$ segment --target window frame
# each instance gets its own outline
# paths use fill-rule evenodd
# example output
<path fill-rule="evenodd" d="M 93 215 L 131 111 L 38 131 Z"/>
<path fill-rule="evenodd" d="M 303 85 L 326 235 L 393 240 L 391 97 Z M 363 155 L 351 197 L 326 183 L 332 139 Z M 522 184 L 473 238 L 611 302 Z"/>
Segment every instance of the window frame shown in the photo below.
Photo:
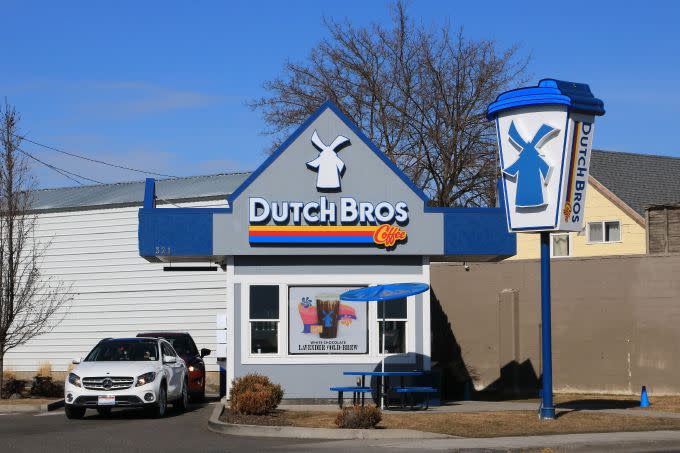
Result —
<path fill-rule="evenodd" d="M 573 245 L 572 234 L 569 232 L 558 232 L 554 233 L 550 233 L 550 257 L 560 259 L 565 258 L 569 258 L 573 256 Z M 561 236 L 566 235 L 568 239 L 568 246 L 567 255 L 563 255 L 557 256 L 554 253 L 554 245 L 553 236 Z"/>
<path fill-rule="evenodd" d="M 383 318 L 380 314 L 379 306 L 380 302 L 373 304 L 376 306 L 377 342 L 377 351 L 378 356 L 385 357 L 409 353 L 408 346 L 409 326 L 409 296 L 405 298 L 406 310 L 406 318 L 401 318 L 387 317 L 383 319 Z M 404 338 L 404 352 L 384 352 L 384 344 L 383 346 L 383 350 L 380 349 L 381 343 L 380 325 L 384 321 L 385 323 L 390 322 L 403 322 L 405 331 Z M 386 301 L 382 301 L 384 304 Z"/>
<path fill-rule="evenodd" d="M 282 323 L 281 318 L 282 314 L 281 303 L 281 297 L 282 285 L 272 284 L 258 284 L 247 285 L 247 292 L 248 296 L 246 305 L 247 317 L 246 323 L 247 327 L 247 342 L 249 354 L 251 356 L 257 357 L 268 356 L 281 356 L 281 327 Z M 251 318 L 251 297 L 250 299 L 251 289 L 254 286 L 274 286 L 278 288 L 279 307 L 278 308 L 278 318 Z M 271 322 L 276 324 L 276 352 L 270 352 L 260 353 L 252 351 L 252 324 L 255 322 Z"/>
<path fill-rule="evenodd" d="M 613 220 L 591 221 L 586 221 L 586 226 L 587 244 L 613 244 L 622 242 L 622 222 L 617 219 Z M 606 223 L 618 223 L 619 229 L 619 239 L 615 241 L 609 240 L 611 241 L 606 240 Z M 593 224 L 600 224 L 602 228 L 602 241 L 593 241 L 591 238 L 591 232 L 590 225 Z"/>

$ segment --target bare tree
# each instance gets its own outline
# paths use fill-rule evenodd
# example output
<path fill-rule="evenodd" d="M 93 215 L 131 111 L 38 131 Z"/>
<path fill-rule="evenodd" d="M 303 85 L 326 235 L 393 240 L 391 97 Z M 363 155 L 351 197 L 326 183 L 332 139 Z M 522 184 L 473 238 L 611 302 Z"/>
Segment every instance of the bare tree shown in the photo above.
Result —
<path fill-rule="evenodd" d="M 448 24 L 435 32 L 413 24 L 407 15 L 402 2 L 395 4 L 392 30 L 376 24 L 365 28 L 357 28 L 347 21 L 323 20 L 331 36 L 312 49 L 308 61 L 301 63 L 287 62 L 282 76 L 264 83 L 269 95 L 250 102 L 251 107 L 262 111 L 269 128 L 266 132 L 276 136 L 276 143 L 327 99 L 333 100 L 431 199 L 434 206 L 483 206 L 495 203 L 495 183 L 497 178 L 495 130 L 493 124 L 485 119 L 485 109 L 499 92 L 523 82 L 527 59 L 519 57 L 517 46 L 499 50 L 492 40 L 468 40 L 461 31 L 453 34 Z"/>
<path fill-rule="evenodd" d="M 72 299 L 70 288 L 50 277 L 43 276 L 40 269 L 47 245 L 34 237 L 37 217 L 31 210 L 32 189 L 34 185 L 25 156 L 19 147 L 21 140 L 17 129 L 19 117 L 15 109 L 6 103 L 0 107 L 0 388 L 2 388 L 4 356 L 8 351 L 52 329 L 59 321 L 59 312 Z"/>

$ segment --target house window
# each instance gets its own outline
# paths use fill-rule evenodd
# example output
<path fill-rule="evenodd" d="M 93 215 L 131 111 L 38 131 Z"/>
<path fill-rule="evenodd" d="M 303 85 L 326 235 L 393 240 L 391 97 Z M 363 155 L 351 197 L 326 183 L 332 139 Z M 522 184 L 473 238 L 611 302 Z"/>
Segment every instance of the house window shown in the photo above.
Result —
<path fill-rule="evenodd" d="M 593 243 L 604 243 L 617 242 L 621 241 L 620 222 L 618 221 L 606 221 L 602 222 L 588 222 L 588 242 Z"/>
<path fill-rule="evenodd" d="M 571 256 L 571 244 L 570 237 L 569 233 L 559 233 L 555 234 L 551 234 L 551 257 L 567 257 Z"/>
<path fill-rule="evenodd" d="M 251 349 L 251 354 L 274 354 L 278 353 L 279 309 L 279 286 L 275 285 L 251 285 L 250 290 L 249 314 Z"/>
<path fill-rule="evenodd" d="M 381 354 L 386 353 L 390 354 L 395 353 L 406 353 L 406 347 L 407 311 L 407 298 L 385 301 L 378 301 L 378 308 L 379 342 L 379 350 Z M 385 344 L 383 348 L 383 328 L 385 333 Z M 384 310 L 385 319 L 383 323 L 383 312 Z"/>

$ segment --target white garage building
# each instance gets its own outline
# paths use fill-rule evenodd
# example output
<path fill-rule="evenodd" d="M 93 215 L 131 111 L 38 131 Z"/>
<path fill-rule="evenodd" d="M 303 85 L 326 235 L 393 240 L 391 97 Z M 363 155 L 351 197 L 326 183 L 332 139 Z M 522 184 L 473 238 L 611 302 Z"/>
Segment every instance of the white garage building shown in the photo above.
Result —
<path fill-rule="evenodd" d="M 34 207 L 38 213 L 37 241 L 51 241 L 42 268 L 43 274 L 73 285 L 74 298 L 63 319 L 53 331 L 9 352 L 5 357 L 5 367 L 30 377 L 42 362 L 49 362 L 56 373 L 65 371 L 74 357 L 84 356 L 102 337 L 133 336 L 142 330 L 189 331 L 199 347 L 215 348 L 216 315 L 226 312 L 225 273 L 220 269 L 216 272 L 163 272 L 163 264 L 151 263 L 139 256 L 138 239 L 138 213 L 144 199 L 144 181 L 127 183 L 39 190 L 35 192 Z M 226 197 L 248 177 L 247 172 L 162 180 L 157 183 L 158 207 L 227 207 Z M 205 359 L 209 375 L 208 382 L 215 384 L 218 369 L 213 354 Z"/>

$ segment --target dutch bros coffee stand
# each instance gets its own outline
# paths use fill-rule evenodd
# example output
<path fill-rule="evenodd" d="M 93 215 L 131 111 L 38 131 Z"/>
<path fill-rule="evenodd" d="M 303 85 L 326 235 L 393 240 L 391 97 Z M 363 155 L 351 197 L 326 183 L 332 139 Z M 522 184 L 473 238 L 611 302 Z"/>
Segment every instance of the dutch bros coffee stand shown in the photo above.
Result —
<path fill-rule="evenodd" d="M 335 399 L 329 387 L 348 382 L 343 371 L 373 371 L 385 359 L 388 369 L 429 370 L 431 344 L 430 291 L 386 304 L 340 301 L 342 292 L 372 285 L 406 282 L 429 283 L 430 261 L 496 261 L 515 254 L 515 236 L 507 231 L 505 208 L 429 208 L 427 198 L 334 104 L 327 102 L 296 130 L 229 198 L 227 208 L 155 208 L 155 182 L 147 179 L 144 207 L 139 212 L 139 253 L 149 261 L 164 263 L 217 262 L 223 270 L 228 299 L 224 301 L 227 314 L 227 381 L 252 372 L 264 374 L 283 386 L 286 399 Z M 385 348 L 381 348 L 379 331 L 385 324 Z"/>
<path fill-rule="evenodd" d="M 543 373 L 542 403 L 539 413 L 542 419 L 555 419 L 555 412 L 552 399 L 552 368 L 550 270 L 550 231 L 579 232 L 583 230 L 585 201 L 594 131 L 594 116 L 604 114 L 604 103 L 593 96 L 588 85 L 544 78 L 537 86 L 517 89 L 502 94 L 488 107 L 487 118 L 496 122 L 504 205 L 510 232 L 535 232 L 540 234 L 541 252 L 541 342 Z"/>

